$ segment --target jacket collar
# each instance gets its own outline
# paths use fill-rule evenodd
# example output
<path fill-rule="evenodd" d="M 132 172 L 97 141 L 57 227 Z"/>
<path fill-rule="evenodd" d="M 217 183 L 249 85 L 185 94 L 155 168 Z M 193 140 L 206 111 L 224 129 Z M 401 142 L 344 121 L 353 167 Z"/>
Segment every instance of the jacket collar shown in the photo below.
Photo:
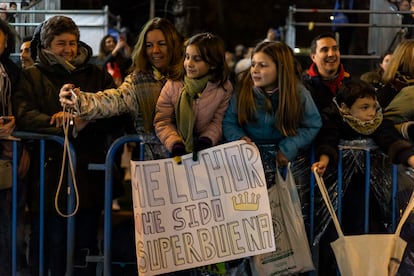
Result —
<path fill-rule="evenodd" d="M 338 71 L 335 77 L 329 80 L 323 80 L 320 75 L 318 71 L 317 67 L 315 63 L 312 63 L 309 69 L 308 70 L 308 75 L 311 77 L 319 77 L 324 84 L 329 88 L 333 95 L 336 95 L 336 93 L 341 85 L 344 78 L 350 78 L 350 73 L 346 72 L 342 64 L 339 65 Z"/>

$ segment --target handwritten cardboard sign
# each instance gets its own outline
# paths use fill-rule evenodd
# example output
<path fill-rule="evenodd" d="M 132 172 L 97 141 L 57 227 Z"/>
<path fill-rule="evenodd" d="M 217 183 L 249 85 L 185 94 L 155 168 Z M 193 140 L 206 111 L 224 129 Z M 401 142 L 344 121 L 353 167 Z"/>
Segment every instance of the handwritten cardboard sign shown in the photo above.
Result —
<path fill-rule="evenodd" d="M 140 276 L 154 275 L 217 263 L 273 251 L 275 250 L 273 229 L 265 178 L 259 152 L 255 146 L 242 141 L 237 141 L 217 146 L 200 152 L 198 161 L 194 162 L 191 153 L 182 157 L 182 164 L 178 165 L 172 158 L 159 160 L 143 161 L 132 161 L 132 188 L 134 208 L 137 264 Z"/>

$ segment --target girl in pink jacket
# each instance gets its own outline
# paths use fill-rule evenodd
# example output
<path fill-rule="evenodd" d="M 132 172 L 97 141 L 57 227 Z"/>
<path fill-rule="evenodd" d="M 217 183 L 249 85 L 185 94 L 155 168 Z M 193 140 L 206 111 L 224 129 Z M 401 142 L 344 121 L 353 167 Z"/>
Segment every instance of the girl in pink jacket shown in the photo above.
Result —
<path fill-rule="evenodd" d="M 234 87 L 229 80 L 229 71 L 225 59 L 225 49 L 222 39 L 210 33 L 201 33 L 189 38 L 185 45 L 184 66 L 179 78 L 168 80 L 161 92 L 156 105 L 156 112 L 154 121 L 155 131 L 158 137 L 173 157 L 178 157 L 187 153 L 193 152 L 193 160 L 196 161 L 198 151 L 218 144 L 222 138 L 222 121 Z M 176 158 L 177 162 L 180 162 L 180 158 Z"/>

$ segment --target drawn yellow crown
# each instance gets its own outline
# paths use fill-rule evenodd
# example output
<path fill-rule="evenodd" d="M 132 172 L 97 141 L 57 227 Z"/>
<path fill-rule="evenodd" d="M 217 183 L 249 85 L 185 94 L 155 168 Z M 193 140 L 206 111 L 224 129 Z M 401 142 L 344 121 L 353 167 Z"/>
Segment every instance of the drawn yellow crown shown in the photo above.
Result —
<path fill-rule="evenodd" d="M 251 193 L 251 196 L 249 201 L 249 196 L 247 191 L 242 194 L 238 194 L 239 202 L 236 202 L 237 198 L 236 196 L 233 196 L 232 199 L 234 210 L 243 211 L 254 211 L 258 210 L 259 204 L 260 194 Z"/>

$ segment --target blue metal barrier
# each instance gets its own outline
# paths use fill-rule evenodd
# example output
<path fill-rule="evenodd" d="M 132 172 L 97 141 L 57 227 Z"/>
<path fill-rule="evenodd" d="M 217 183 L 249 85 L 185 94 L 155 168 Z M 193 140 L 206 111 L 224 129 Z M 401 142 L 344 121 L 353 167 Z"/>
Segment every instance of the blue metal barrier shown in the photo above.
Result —
<path fill-rule="evenodd" d="M 12 229 L 11 227 L 12 243 L 11 247 L 12 249 L 12 274 L 13 276 L 17 274 L 17 219 L 17 166 L 17 143 L 15 140 L 13 143 L 13 157 L 12 161 L 13 165 L 12 176 L 13 177 L 12 184 Z"/>
<path fill-rule="evenodd" d="M 113 179 L 112 165 L 114 161 L 115 155 L 122 145 L 128 142 L 140 142 L 140 160 L 144 160 L 144 145 L 138 135 L 129 135 L 117 139 L 111 146 L 107 154 L 105 165 L 100 168 L 105 170 L 105 195 L 104 218 L 104 276 L 111 276 L 111 263 L 112 255 L 111 257 L 112 211 L 112 177 Z M 310 188 L 310 235 L 313 240 L 314 231 L 313 233 L 314 223 L 314 204 L 315 196 L 314 194 L 315 182 L 311 173 Z M 393 229 L 395 229 L 396 213 L 396 196 L 397 186 L 396 165 L 393 165 L 393 173 L 392 212 L 393 215 L 392 220 Z M 341 199 L 342 195 L 342 149 L 339 150 L 338 171 L 338 206 L 343 203 Z M 370 152 L 368 149 L 365 153 L 366 161 L 367 161 L 365 169 L 366 174 L 365 181 L 367 182 L 365 193 L 369 195 L 369 172 L 371 167 L 370 158 Z M 367 223 L 370 217 L 365 216 L 365 227 L 367 227 Z M 368 204 L 364 207 L 366 212 L 370 202 L 368 197 Z M 314 158 L 312 153 L 311 161 L 313 164 Z M 338 208 L 338 212 L 341 213 L 341 208 Z M 310 272 L 311 276 L 314 272 Z"/>
<path fill-rule="evenodd" d="M 392 172 L 392 184 L 393 182 L 392 189 L 392 198 L 391 202 L 392 206 L 392 229 L 394 232 L 397 226 L 397 222 L 396 224 L 398 218 L 397 216 L 398 204 L 397 200 L 398 184 L 398 178 L 397 173 L 398 169 L 397 165 L 393 165 Z"/>
<path fill-rule="evenodd" d="M 337 181 L 338 185 L 337 189 L 338 197 L 338 208 L 337 212 L 339 221 L 341 220 L 342 210 L 342 202 L 343 180 L 343 151 L 347 149 L 356 150 L 360 150 L 364 151 L 365 161 L 365 190 L 364 196 L 365 200 L 364 211 L 364 233 L 369 233 L 369 220 L 370 198 L 370 190 L 371 186 L 370 184 L 371 162 L 371 151 L 378 148 L 367 145 L 363 147 L 356 146 L 355 148 L 340 145 L 338 151 L 339 155 L 338 160 L 338 177 Z M 391 179 L 392 183 L 391 200 L 391 210 L 392 218 L 391 216 L 392 231 L 394 231 L 396 226 L 397 215 L 397 204 L 396 200 L 398 183 L 397 174 L 397 165 L 393 164 L 391 170 L 392 175 Z M 367 144 L 371 143 L 368 140 Z"/>
<path fill-rule="evenodd" d="M 365 192 L 364 221 L 364 232 L 369 233 L 369 218 L 370 184 L 371 158 L 371 148 L 360 148 L 357 150 L 363 150 L 365 158 Z M 391 198 L 391 225 L 390 229 L 394 232 L 397 224 L 398 216 L 397 194 L 398 188 L 398 165 L 393 164 L 391 170 L 391 181 L 392 185 Z M 348 148 L 339 146 L 338 151 L 337 180 L 337 186 L 336 190 L 337 194 L 337 214 L 339 221 L 342 217 L 342 210 L 343 172 L 343 151 Z M 309 239 L 312 244 L 315 237 L 315 198 L 315 192 L 316 186 L 314 177 L 312 173 L 310 176 L 310 202 Z M 312 148 L 312 156 L 311 160 L 314 160 L 314 148 Z M 308 273 L 310 275 L 314 275 L 317 273 L 313 271 Z M 311 162 L 312 165 L 314 161 Z M 337 275 L 339 275 L 338 271 Z"/>
<path fill-rule="evenodd" d="M 103 272 L 105 276 L 111 276 L 112 256 L 111 252 L 112 246 L 112 194 L 113 164 L 120 147 L 129 142 L 135 142 L 139 143 L 140 153 L 139 160 L 144 160 L 144 144 L 139 135 L 126 135 L 115 140 L 110 147 L 106 156 L 105 164 L 90 164 L 90 169 L 105 171 L 104 235 L 103 245 L 104 249 L 102 258 L 98 261 L 103 261 L 104 268 Z M 13 177 L 12 200 L 12 276 L 17 275 L 17 230 L 17 184 L 18 152 L 17 148 L 18 140 L 13 141 Z M 45 160 L 45 142 L 52 141 L 64 146 L 64 139 L 63 137 L 26 132 L 16 132 L 12 135 L 22 140 L 39 140 L 40 144 L 40 164 L 43 164 Z M 40 172 L 40 224 L 39 275 L 45 275 L 44 266 L 44 250 L 43 246 L 44 238 L 44 171 L 41 165 Z M 73 275 L 74 235 L 74 217 L 69 217 L 67 229 L 67 275 Z M 396 199 L 397 193 L 397 166 L 393 164 L 392 171 L 392 229 L 395 229 L 397 218 L 398 220 Z M 315 218 L 314 219 L 315 207 L 314 201 L 315 199 L 315 182 L 311 173 L 310 186 L 310 226 L 309 233 L 310 241 L 313 241 L 314 236 Z M 365 193 L 366 197 L 365 213 L 367 214 L 369 203 L 369 172 L 371 167 L 370 156 L 370 152 L 368 149 L 365 153 L 366 162 L 365 171 L 366 175 L 365 179 L 366 187 Z M 343 164 L 342 159 L 342 149 L 339 149 L 338 172 L 338 206 L 342 205 L 342 168 Z M 73 195 L 69 194 L 72 198 L 68 201 L 68 208 L 73 208 Z M 364 226 L 367 232 L 369 218 L 366 214 Z M 76 164 L 75 153 L 71 145 L 71 153 L 72 159 Z M 74 185 L 70 174 L 68 174 L 68 185 Z M 338 216 L 341 217 L 341 209 L 339 206 L 338 211 Z M 313 164 L 314 159 L 313 154 L 311 159 Z"/>
<path fill-rule="evenodd" d="M 309 201 L 310 199 L 309 208 L 309 230 L 308 228 L 309 234 L 309 240 L 311 244 L 314 238 L 314 225 L 315 223 L 313 214 L 315 209 L 315 180 L 311 172 L 310 174 L 310 180 Z M 311 153 L 310 164 L 313 164 L 315 161 L 315 149 L 313 144 L 311 147 Z"/>
<path fill-rule="evenodd" d="M 114 162 L 115 156 L 118 151 L 120 147 L 129 142 L 138 142 L 140 146 L 139 151 L 140 155 L 138 160 L 144 160 L 144 145 L 141 138 L 137 135 L 128 135 L 119 138 L 113 142 L 109 149 L 106 157 L 106 161 L 104 165 L 105 173 L 105 194 L 104 217 L 104 276 L 111 276 L 111 264 L 112 256 L 111 252 L 112 244 L 111 240 L 112 234 L 112 188 L 113 170 L 112 166 Z"/>
<path fill-rule="evenodd" d="M 13 141 L 13 175 L 12 198 L 12 256 L 12 276 L 17 275 L 17 187 L 18 184 L 17 179 L 18 157 L 17 143 L 26 140 L 39 140 L 40 144 L 40 154 L 39 158 L 40 168 L 40 196 L 39 223 L 40 227 L 39 242 L 39 275 L 45 275 L 44 266 L 44 203 L 44 187 L 45 183 L 44 174 L 44 166 L 43 166 L 45 159 L 45 145 L 46 141 L 52 141 L 61 145 L 64 146 L 64 138 L 59 136 L 41 134 L 28 132 L 17 131 L 12 134 L 17 139 Z M 69 217 L 67 225 L 67 256 L 66 275 L 73 275 L 73 270 L 74 264 L 73 260 L 74 252 L 74 217 Z M 74 169 L 76 169 L 76 156 L 72 145 L 70 145 L 70 152 L 73 163 Z M 73 207 L 74 198 L 73 193 L 69 193 L 68 208 L 72 209 Z M 73 182 L 71 174 L 68 174 L 68 187 L 73 188 Z"/>
<path fill-rule="evenodd" d="M 144 160 L 144 145 L 138 135 L 128 135 L 119 138 L 112 144 L 107 153 L 105 164 L 90 164 L 89 168 L 93 170 L 105 170 L 105 195 L 104 218 L 104 275 L 111 275 L 111 245 L 112 223 L 112 191 L 113 165 L 116 153 L 123 144 L 130 142 L 138 142 L 140 145 L 140 160 Z M 52 141 L 64 146 L 64 137 L 27 132 L 16 131 L 12 135 L 18 139 L 13 141 L 13 177 L 12 200 L 12 276 L 17 275 L 17 186 L 17 179 L 18 157 L 17 143 L 26 140 L 39 140 L 40 153 L 39 160 L 41 164 L 45 163 L 45 145 L 47 141 Z M 44 170 L 42 165 L 39 167 L 40 179 L 40 205 L 39 214 L 40 234 L 39 238 L 40 242 L 39 246 L 39 275 L 47 275 L 44 266 L 44 202 Z M 74 261 L 73 262 L 74 250 L 75 217 L 67 217 L 68 222 L 67 227 L 67 256 L 66 275 L 73 275 Z M 73 208 L 74 196 L 70 193 L 68 203 L 68 207 L 71 211 Z M 74 184 L 70 173 L 68 176 L 68 186 L 72 189 Z M 74 164 L 76 164 L 76 158 L 74 150 L 72 146 L 70 152 Z"/>
<path fill-rule="evenodd" d="M 371 160 L 371 148 L 365 149 L 358 149 L 366 151 L 365 152 L 365 202 L 364 211 L 365 215 L 364 222 L 364 231 L 367 233 L 369 229 L 369 212 L 370 190 L 370 182 Z M 337 178 L 337 209 L 337 215 L 339 220 L 341 220 L 342 214 L 342 202 L 343 180 L 343 154 L 344 148 L 339 146 L 338 153 Z M 397 218 L 397 202 L 398 178 L 397 171 L 398 165 L 393 164 L 391 169 L 392 171 L 391 176 L 392 174 L 391 182 L 392 180 L 391 203 L 391 216 L 392 230 L 395 230 Z M 311 204 L 310 211 L 310 239 L 313 240 L 314 236 L 314 232 L 315 224 L 313 216 L 315 212 L 315 197 L 314 193 L 315 185 L 315 181 L 311 173 L 310 188 L 311 192 L 310 197 Z"/>

